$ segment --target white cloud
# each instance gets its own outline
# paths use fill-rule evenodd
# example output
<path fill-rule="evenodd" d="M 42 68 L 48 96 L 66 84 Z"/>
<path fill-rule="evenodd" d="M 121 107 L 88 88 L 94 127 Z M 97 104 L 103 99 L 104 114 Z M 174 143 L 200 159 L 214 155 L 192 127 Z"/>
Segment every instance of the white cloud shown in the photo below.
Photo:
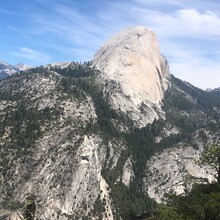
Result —
<path fill-rule="evenodd" d="M 194 9 L 184 9 L 178 10 L 172 13 L 164 13 L 152 10 L 145 9 L 137 9 L 140 14 L 141 19 L 146 23 L 150 24 L 161 36 L 167 36 L 172 37 L 176 36 L 191 37 L 196 37 L 200 38 L 207 37 L 220 36 L 220 17 L 215 13 L 211 11 L 199 12 Z"/>
<path fill-rule="evenodd" d="M 175 76 L 183 80 L 187 81 L 196 86 L 203 89 L 210 88 L 215 88 L 220 86 L 220 63 L 218 59 L 212 59 L 207 56 L 202 51 L 204 49 L 198 50 L 194 50 L 193 48 L 185 47 L 184 44 L 177 44 L 174 42 L 168 42 L 166 46 L 163 48 L 167 55 L 170 68 L 171 73 Z"/>
<path fill-rule="evenodd" d="M 139 4 L 143 6 L 147 6 L 150 5 L 160 7 L 163 5 L 164 6 L 171 6 L 171 5 L 184 7 L 185 6 L 185 2 L 184 1 L 170 0 L 165 0 L 167 1 L 161 0 L 147 0 L 149 1 L 143 0 L 133 0 L 131 1 L 135 4 Z"/>
<path fill-rule="evenodd" d="M 196 86 L 203 89 L 212 88 L 212 89 L 216 88 L 220 86 L 220 64 L 215 62 L 209 61 L 211 62 L 204 62 L 206 63 L 191 61 L 189 60 L 188 62 L 184 63 L 170 63 L 170 69 L 173 74 L 177 77 L 188 82 L 189 82 L 195 86 Z"/>

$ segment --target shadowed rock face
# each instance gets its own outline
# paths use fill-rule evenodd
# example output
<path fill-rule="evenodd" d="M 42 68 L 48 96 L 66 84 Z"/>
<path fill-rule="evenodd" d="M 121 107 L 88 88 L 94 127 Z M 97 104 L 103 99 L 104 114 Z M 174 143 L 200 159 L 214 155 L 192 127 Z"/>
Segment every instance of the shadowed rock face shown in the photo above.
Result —
<path fill-rule="evenodd" d="M 154 32 L 144 27 L 139 26 L 128 28 L 120 32 L 107 41 L 101 49 L 94 56 L 93 65 L 104 73 L 102 76 L 104 80 L 112 80 L 119 84 L 122 90 L 121 95 L 116 93 L 117 101 L 113 94 L 111 97 L 114 109 L 120 109 L 125 112 L 129 111 L 129 109 L 135 110 L 137 118 L 131 115 L 130 117 L 140 122 L 139 127 L 143 126 L 155 119 L 158 118 L 158 111 L 152 108 L 152 105 L 157 105 L 158 110 L 160 109 L 160 103 L 164 95 L 164 91 L 168 88 L 168 79 L 170 75 L 166 59 L 160 54 L 158 42 Z M 151 116 L 147 119 L 143 120 L 143 116 L 139 110 L 141 103 L 147 106 L 147 110 L 146 113 Z M 126 106 L 118 101 L 124 96 L 130 96 L 130 103 Z"/>

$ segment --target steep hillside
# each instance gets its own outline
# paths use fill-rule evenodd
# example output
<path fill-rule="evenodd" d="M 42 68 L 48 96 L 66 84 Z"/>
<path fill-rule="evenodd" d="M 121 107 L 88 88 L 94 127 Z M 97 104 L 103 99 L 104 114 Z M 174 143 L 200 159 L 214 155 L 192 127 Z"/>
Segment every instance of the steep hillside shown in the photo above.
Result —
<path fill-rule="evenodd" d="M 212 94 L 199 89 L 172 76 L 171 81 L 171 86 L 166 93 L 165 96 L 163 108 L 166 113 L 166 118 L 164 126 L 161 133 L 156 135 L 155 141 L 159 144 L 170 148 L 157 153 L 147 162 L 145 182 L 145 188 L 150 196 L 160 202 L 166 192 L 170 190 L 174 190 L 179 194 L 189 191 L 193 182 L 198 181 L 203 178 L 207 178 L 210 182 L 214 180 L 213 170 L 208 167 L 200 167 L 196 162 L 199 158 L 204 147 L 213 143 L 218 144 L 220 143 L 220 110 L 220 95 Z"/>
<path fill-rule="evenodd" d="M 192 167 L 193 160 L 199 153 L 191 154 L 209 142 L 219 142 L 219 113 L 213 105 L 212 100 L 208 93 L 188 85 L 173 77 L 171 81 L 172 85 L 165 94 L 163 108 L 166 113 L 166 120 L 162 119 L 155 121 L 143 128 L 138 128 L 124 113 L 113 110 L 103 95 L 103 88 L 99 83 L 99 76 L 100 72 L 79 64 L 72 63 L 69 68 L 49 70 L 44 67 L 39 68 L 1 82 L 1 141 L 1 167 L 3 174 L 1 188 L 2 215 L 7 215 L 13 210 L 24 206 L 25 198 L 29 195 L 35 195 L 37 207 L 36 216 L 43 218 L 64 219 L 77 219 L 89 216 L 98 216 L 102 219 L 118 219 L 120 215 L 123 219 L 139 213 L 155 204 L 143 193 L 148 192 L 151 197 L 161 198 L 161 191 L 165 192 L 171 187 L 166 179 L 175 179 L 174 173 L 180 178 L 179 183 L 173 185 L 174 190 L 181 182 L 182 178 L 187 172 L 183 172 L 184 168 L 191 167 L 194 171 L 195 176 L 212 177 L 207 168 Z M 172 155 L 183 164 L 178 163 L 165 170 L 161 168 L 162 164 L 168 164 L 174 161 Z M 152 161 L 157 162 L 157 166 L 152 165 L 148 168 Z M 164 159 L 164 154 L 171 155 Z"/>

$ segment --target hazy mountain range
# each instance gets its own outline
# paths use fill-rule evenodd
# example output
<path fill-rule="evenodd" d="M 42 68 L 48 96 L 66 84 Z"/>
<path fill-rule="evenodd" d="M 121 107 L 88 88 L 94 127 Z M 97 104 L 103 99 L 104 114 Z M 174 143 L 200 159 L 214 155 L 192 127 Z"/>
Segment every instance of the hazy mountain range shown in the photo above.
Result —
<path fill-rule="evenodd" d="M 32 67 L 25 64 L 21 64 L 21 63 L 16 65 L 12 65 L 8 63 L 1 61 L 0 62 L 0 79 L 3 79 L 8 77 L 18 72 L 27 70 L 31 68 L 32 68 Z"/>

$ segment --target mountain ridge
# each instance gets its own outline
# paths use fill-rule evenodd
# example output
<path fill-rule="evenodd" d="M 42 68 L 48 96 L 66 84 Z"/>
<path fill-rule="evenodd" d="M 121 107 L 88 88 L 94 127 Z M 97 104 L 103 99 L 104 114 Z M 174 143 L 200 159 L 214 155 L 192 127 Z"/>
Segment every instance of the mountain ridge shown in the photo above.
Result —
<path fill-rule="evenodd" d="M 21 71 L 24 71 L 29 69 L 32 68 L 32 67 L 25 64 L 20 63 L 20 64 L 13 65 L 3 61 L 0 61 L 0 79 L 4 79 L 12 75 Z"/>
<path fill-rule="evenodd" d="M 124 91 L 120 84 L 108 77 L 103 79 L 104 72 L 89 63 L 81 64 L 72 62 L 63 68 L 58 65 L 49 65 L 33 68 L 0 82 L 0 114 L 2 118 L 0 126 L 0 144 L 2 148 L 0 166 L 3 176 L 1 180 L 1 205 L 0 216 L 13 219 L 20 218 L 16 215 L 24 216 L 25 202 L 29 196 L 33 196 L 36 207 L 35 217 L 42 219 L 106 219 L 110 220 L 129 219 L 155 207 L 156 203 L 154 199 L 160 202 L 164 194 L 172 189 L 181 194 L 184 190 L 186 185 L 184 181 L 188 174 L 197 177 L 209 177 L 212 181 L 213 174 L 209 167 L 195 167 L 194 162 L 199 156 L 203 147 L 208 144 L 219 143 L 220 137 L 219 127 L 220 117 L 220 100 L 218 95 L 201 90 L 170 75 L 168 88 L 163 92 L 163 97 L 160 102 L 161 114 L 159 114 L 157 106 L 155 112 L 159 115 L 150 121 L 140 123 L 140 115 L 147 118 L 151 111 L 146 100 L 137 110 L 137 106 Z M 114 96 L 119 99 L 120 107 L 129 103 L 134 114 L 121 108 L 115 108 L 115 103 L 111 101 Z M 138 112 L 138 118 L 133 117 Z M 153 72 L 158 75 L 157 70 Z"/>
<path fill-rule="evenodd" d="M 19 71 L 19 69 L 12 65 L 2 61 L 0 61 L 0 78 L 5 78 Z"/>

